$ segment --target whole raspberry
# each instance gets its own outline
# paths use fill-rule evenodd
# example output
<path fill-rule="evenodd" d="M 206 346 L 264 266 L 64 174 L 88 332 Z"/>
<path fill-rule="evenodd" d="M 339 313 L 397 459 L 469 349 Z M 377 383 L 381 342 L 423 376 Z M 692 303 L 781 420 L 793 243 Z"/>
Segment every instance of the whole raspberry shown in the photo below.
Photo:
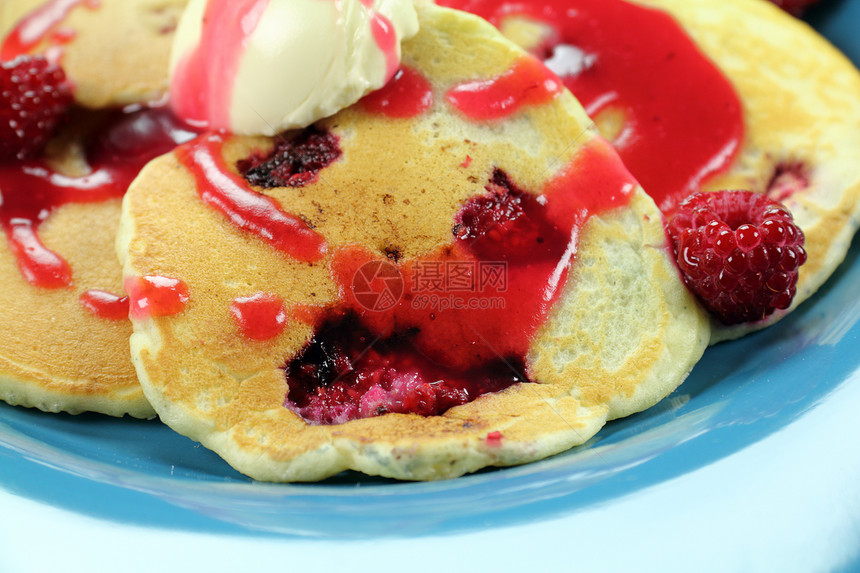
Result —
<path fill-rule="evenodd" d="M 21 159 L 39 152 L 54 133 L 72 101 L 72 89 L 62 69 L 39 56 L 21 56 L 8 62 L 0 62 L 0 159 L 16 158 Z"/>
<path fill-rule="evenodd" d="M 780 204 L 761 194 L 748 191 L 721 191 L 712 193 L 695 193 L 684 201 L 667 224 L 667 230 L 672 240 L 679 267 L 689 288 L 697 295 L 707 309 L 726 325 L 760 320 L 779 309 L 788 309 L 795 294 L 799 268 L 806 260 L 803 232 L 794 224 L 791 213 Z"/>

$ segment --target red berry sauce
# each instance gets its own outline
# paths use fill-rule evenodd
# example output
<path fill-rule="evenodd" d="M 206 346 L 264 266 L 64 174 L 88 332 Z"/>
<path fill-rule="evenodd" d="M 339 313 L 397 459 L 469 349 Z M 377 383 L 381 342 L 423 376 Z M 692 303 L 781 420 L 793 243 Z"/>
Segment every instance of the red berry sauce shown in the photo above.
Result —
<path fill-rule="evenodd" d="M 57 44 L 67 43 L 73 36 L 73 32 L 66 30 L 56 30 L 57 26 L 67 17 L 71 10 L 80 5 L 92 10 L 99 8 L 100 4 L 99 0 L 50 0 L 30 13 L 18 23 L 15 27 L 7 36 L 0 47 L 0 60 L 10 60 L 20 55 L 28 53 L 46 38 Z"/>
<path fill-rule="evenodd" d="M 171 104 L 178 116 L 210 130 L 229 130 L 231 126 L 230 112 L 234 95 L 232 88 L 239 73 L 241 60 L 250 38 L 267 8 L 269 0 L 211 0 L 206 4 L 200 42 L 195 49 L 183 55 L 177 63 L 177 72 L 173 76 L 171 84 Z M 372 0 L 362 0 L 362 4 L 367 13 L 367 22 L 375 43 L 385 59 L 385 79 L 386 83 L 397 71 L 399 62 L 397 37 L 395 27 L 388 18 L 374 10 Z"/>
<path fill-rule="evenodd" d="M 92 136 L 85 154 L 92 173 L 79 177 L 68 177 L 55 172 L 44 161 L 37 159 L 0 163 L 0 187 L 3 199 L 0 209 L 0 225 L 5 231 L 10 248 L 15 255 L 20 272 L 31 285 L 43 288 L 61 288 L 71 286 L 73 282 L 72 270 L 62 256 L 48 249 L 38 237 L 38 227 L 54 210 L 67 203 L 92 203 L 122 197 L 130 183 L 148 161 L 174 148 L 177 144 L 194 136 L 193 131 L 178 122 L 164 109 L 147 109 L 129 108 L 114 113 Z"/>
<path fill-rule="evenodd" d="M 384 274 L 385 291 L 393 296 L 383 304 L 368 304 L 369 290 L 377 303 L 380 293 L 371 282 L 355 279 L 380 266 L 380 254 L 357 246 L 347 246 L 328 254 L 325 239 L 268 197 L 253 190 L 246 179 L 228 168 L 220 154 L 225 136 L 215 134 L 196 139 L 176 150 L 180 162 L 194 174 L 201 199 L 241 229 L 257 236 L 290 257 L 313 262 L 326 257 L 340 296 L 335 302 L 307 313 L 290 307 L 285 314 L 314 326 L 314 335 L 301 352 L 283 366 L 289 389 L 284 405 L 312 424 L 333 424 L 394 411 L 434 416 L 487 392 L 495 392 L 527 380 L 526 356 L 535 335 L 562 291 L 575 255 L 580 230 L 591 215 L 627 204 L 636 184 L 616 154 L 602 139 L 592 139 L 558 175 L 541 189 L 525 191 L 500 168 L 488 173 L 485 193 L 466 201 L 453 221 L 450 243 L 420 258 L 406 259 L 396 253 L 382 260 L 398 272 Z M 449 101 L 476 117 L 504 117 L 526 106 L 544 103 L 559 94 L 560 84 L 534 59 L 524 58 L 500 78 L 459 86 L 450 92 Z M 292 165 L 314 164 L 312 174 L 329 164 L 315 158 L 327 156 L 325 141 L 337 140 L 317 132 L 319 144 L 305 145 L 307 132 L 294 137 L 266 158 L 252 157 L 236 166 L 245 174 L 283 154 L 283 162 L 291 165 L 279 185 L 288 184 L 295 172 Z M 430 90 L 421 89 L 398 92 L 398 107 L 411 95 L 420 98 Z M 270 162 L 262 171 L 267 178 L 280 166 Z M 504 90 L 515 89 L 513 102 L 505 101 Z M 271 308 L 264 312 L 264 323 L 275 314 Z M 478 115 L 478 109 L 491 108 L 490 116 Z M 229 311 L 237 316 L 235 300 Z"/>
<path fill-rule="evenodd" d="M 115 294 L 99 289 L 91 289 L 81 294 L 79 298 L 81 304 L 88 312 L 97 317 L 108 320 L 124 320 L 128 318 L 129 312 L 129 297 Z"/>
<path fill-rule="evenodd" d="M 378 48 L 383 52 L 386 62 L 386 81 L 392 78 L 399 66 L 399 59 L 397 53 L 398 44 L 395 29 L 392 23 L 384 16 L 374 11 L 371 11 L 371 31 Z"/>
<path fill-rule="evenodd" d="M 269 340 L 279 335 L 285 328 L 287 321 L 287 317 L 283 301 L 277 296 L 266 293 L 257 293 L 250 296 L 237 298 L 230 304 L 230 313 L 242 334 L 246 337 L 253 340 Z"/>
<path fill-rule="evenodd" d="M 473 120 L 482 121 L 498 119 L 510 116 L 523 107 L 546 103 L 562 91 L 563 87 L 561 80 L 547 68 L 531 57 L 523 57 L 517 61 L 509 71 L 497 77 L 488 80 L 467 82 L 453 87 L 445 95 L 449 103 L 467 117 Z"/>
<path fill-rule="evenodd" d="M 399 63 L 398 49 L 399 45 L 397 39 L 395 27 L 389 19 L 383 15 L 373 10 L 374 0 L 361 0 L 361 2 L 368 11 L 370 20 L 370 27 L 377 47 L 384 55 L 386 62 L 386 82 L 391 79 L 397 71 Z"/>
<path fill-rule="evenodd" d="M 452 406 L 473 400 L 476 396 L 528 380 L 524 360 L 533 339 L 562 290 L 575 254 L 579 230 L 591 214 L 626 204 L 636 184 L 614 153 L 602 140 L 594 140 L 557 179 L 549 182 L 539 195 L 523 191 L 501 169 L 492 172 L 485 193 L 466 202 L 452 224 L 452 243 L 424 257 L 396 261 L 402 279 L 396 303 L 371 309 L 356 288 L 355 277 L 380 257 L 360 247 L 345 247 L 335 253 L 330 267 L 343 297 L 322 312 L 318 333 L 301 355 L 285 367 L 290 391 L 286 405 L 312 423 L 337 423 L 382 412 L 407 411 L 429 415 L 441 413 Z M 317 374 L 332 369 L 336 374 Z M 412 410 L 403 404 L 418 404 Z"/>
<path fill-rule="evenodd" d="M 408 66 L 404 66 L 399 69 L 388 83 L 378 90 L 373 91 L 360 100 L 359 105 L 367 112 L 385 115 L 394 118 L 409 118 L 418 116 L 433 105 L 434 100 L 431 83 L 414 69 Z"/>
<path fill-rule="evenodd" d="M 189 299 L 189 293 L 187 285 L 183 281 L 174 278 L 155 275 L 148 275 L 141 277 L 129 277 L 124 282 L 124 288 L 129 298 L 129 316 L 138 319 L 153 317 L 171 316 L 181 313 L 185 308 Z"/>
<path fill-rule="evenodd" d="M 618 0 L 542 0 L 528 3 L 505 0 L 439 0 L 439 4 L 472 12 L 497 24 L 507 15 L 518 14 L 543 22 L 555 30 L 549 46 L 540 46 L 546 53 L 548 66 L 559 73 L 567 86 L 592 116 L 611 108 L 622 110 L 626 118 L 625 127 L 614 143 L 626 165 L 664 212 L 669 212 L 690 193 L 697 190 L 707 178 L 727 168 L 735 157 L 744 135 L 742 107 L 733 87 L 715 66 L 703 55 L 675 21 L 667 13 Z"/>

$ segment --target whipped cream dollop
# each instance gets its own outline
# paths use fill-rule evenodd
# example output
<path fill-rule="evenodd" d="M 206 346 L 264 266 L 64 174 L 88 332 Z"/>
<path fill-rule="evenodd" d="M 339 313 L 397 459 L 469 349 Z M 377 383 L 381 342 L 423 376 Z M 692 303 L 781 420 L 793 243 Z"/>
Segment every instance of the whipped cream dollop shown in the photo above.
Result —
<path fill-rule="evenodd" d="M 191 0 L 181 18 L 175 35 L 170 66 L 170 96 L 172 109 L 180 118 L 202 127 L 247 135 L 273 135 L 286 129 L 303 127 L 353 104 L 366 94 L 385 85 L 400 66 L 400 44 L 418 31 L 418 20 L 412 0 Z"/>

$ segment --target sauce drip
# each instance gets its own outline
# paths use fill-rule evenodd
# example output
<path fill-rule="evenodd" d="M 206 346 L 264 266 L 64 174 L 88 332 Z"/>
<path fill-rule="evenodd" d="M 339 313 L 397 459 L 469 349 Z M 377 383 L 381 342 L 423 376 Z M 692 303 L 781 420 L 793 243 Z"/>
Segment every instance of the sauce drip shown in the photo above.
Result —
<path fill-rule="evenodd" d="M 268 4 L 268 0 L 212 0 L 206 6 L 199 44 L 179 61 L 171 82 L 171 105 L 178 116 L 198 125 L 221 129 L 229 128 L 233 90 L 228 87 L 234 85 L 245 49 L 252 34 Z"/>
<path fill-rule="evenodd" d="M 370 27 L 375 43 L 384 56 L 386 64 L 386 82 L 391 79 L 398 69 L 399 63 L 398 46 L 395 28 L 389 19 L 373 10 L 374 0 L 361 0 L 362 5 L 367 9 L 370 17 Z"/>
<path fill-rule="evenodd" d="M 97 9 L 100 5 L 99 0 L 52 0 L 45 3 L 25 16 L 5 38 L 0 49 L 0 60 L 10 60 L 20 55 L 28 53 L 40 43 L 47 38 L 75 7 L 82 5 L 91 10 Z M 62 30 L 50 38 L 60 44 L 68 42 L 73 32 Z"/>
<path fill-rule="evenodd" d="M 141 277 L 129 277 L 124 282 L 124 289 L 128 293 L 129 303 L 129 316 L 138 319 L 169 316 L 181 313 L 185 308 L 189 299 L 188 286 L 181 280 L 169 277 L 154 275 L 148 275 Z"/>
<path fill-rule="evenodd" d="M 298 260 L 310 262 L 320 260 L 325 254 L 326 244 L 323 238 L 299 218 L 282 210 L 276 201 L 253 190 L 242 177 L 228 169 L 221 154 L 225 135 L 212 134 L 194 140 L 176 149 L 177 158 L 195 177 L 197 190 L 203 202 L 219 212 L 237 227 L 260 238 L 278 250 Z"/>
<path fill-rule="evenodd" d="M 431 83 L 416 70 L 407 66 L 402 66 L 387 84 L 378 90 L 373 91 L 359 100 L 359 104 L 366 112 L 379 114 L 394 118 L 412 118 L 420 115 L 433 105 L 434 99 Z"/>
<path fill-rule="evenodd" d="M 108 320 L 127 320 L 129 313 L 129 297 L 118 295 L 99 289 L 91 289 L 81 294 L 79 298 L 81 305 L 94 316 Z"/>
<path fill-rule="evenodd" d="M 192 50 L 182 56 L 171 76 L 171 105 L 178 116 L 210 130 L 228 130 L 232 127 L 231 112 L 235 89 L 229 88 L 237 83 L 244 55 L 250 40 L 269 4 L 269 0 L 210 0 L 205 7 L 199 42 Z M 389 19 L 373 9 L 373 0 L 360 0 L 367 13 L 369 31 L 384 59 L 385 71 L 384 81 L 391 79 L 398 70 L 399 62 L 398 43 L 395 27 Z M 346 9 L 336 2 L 336 18 L 342 18 L 341 12 Z"/>
<path fill-rule="evenodd" d="M 86 151 L 86 159 L 92 170 L 86 176 L 72 177 L 59 174 L 40 159 L 0 163 L 0 188 L 3 200 L 0 206 L 0 222 L 22 275 L 33 286 L 51 289 L 71 286 L 73 282 L 72 269 L 62 257 L 44 245 L 38 235 L 38 227 L 60 206 L 70 203 L 93 203 L 122 197 L 130 183 L 148 161 L 171 150 L 178 144 L 194 136 L 193 132 L 178 122 L 164 109 L 146 109 L 128 108 L 109 117 L 90 139 L 91 143 Z"/>
<path fill-rule="evenodd" d="M 269 340 L 279 335 L 286 328 L 287 317 L 283 301 L 277 296 L 266 293 L 257 293 L 248 297 L 238 297 L 230 304 L 230 313 L 242 334 L 246 337 L 253 340 Z"/>
<path fill-rule="evenodd" d="M 497 77 L 488 80 L 467 82 L 453 87 L 446 94 L 447 101 L 468 118 L 478 121 L 501 119 L 512 115 L 523 107 L 546 103 L 562 91 L 563 85 L 560 79 L 547 68 L 531 57 L 523 57 L 517 61 L 509 71 Z"/>
<path fill-rule="evenodd" d="M 553 30 L 550 46 L 540 46 L 553 56 L 546 63 L 562 76 L 565 84 L 580 101 L 590 115 L 595 116 L 605 110 L 620 110 L 626 118 L 626 125 L 614 143 L 626 165 L 663 211 L 669 214 L 684 197 L 697 190 L 706 179 L 728 168 L 739 149 L 744 136 L 742 106 L 732 86 L 722 74 L 699 50 L 678 24 L 667 13 L 618 0 L 541 0 L 527 3 L 502 0 L 440 0 L 439 4 L 472 12 L 498 25 L 507 15 L 518 14 L 545 23 Z"/>
<path fill-rule="evenodd" d="M 371 30 L 377 45 L 384 55 L 386 64 L 386 73 L 385 78 L 386 82 L 391 79 L 398 69 L 399 63 L 399 59 L 397 53 L 397 38 L 393 24 L 386 18 L 380 14 L 373 12 L 371 16 Z"/>

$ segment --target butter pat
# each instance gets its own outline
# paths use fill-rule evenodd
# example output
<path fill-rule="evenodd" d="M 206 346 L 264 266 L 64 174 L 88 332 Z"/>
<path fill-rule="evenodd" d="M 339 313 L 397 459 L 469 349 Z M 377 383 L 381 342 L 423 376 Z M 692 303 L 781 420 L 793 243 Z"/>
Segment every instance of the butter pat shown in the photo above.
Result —
<path fill-rule="evenodd" d="M 418 23 L 412 0 L 191 0 L 179 23 L 175 36 L 170 65 L 172 109 L 180 118 L 203 127 L 247 135 L 273 135 L 286 129 L 303 127 L 353 104 L 366 94 L 385 85 L 400 66 L 400 43 L 417 33 Z"/>

